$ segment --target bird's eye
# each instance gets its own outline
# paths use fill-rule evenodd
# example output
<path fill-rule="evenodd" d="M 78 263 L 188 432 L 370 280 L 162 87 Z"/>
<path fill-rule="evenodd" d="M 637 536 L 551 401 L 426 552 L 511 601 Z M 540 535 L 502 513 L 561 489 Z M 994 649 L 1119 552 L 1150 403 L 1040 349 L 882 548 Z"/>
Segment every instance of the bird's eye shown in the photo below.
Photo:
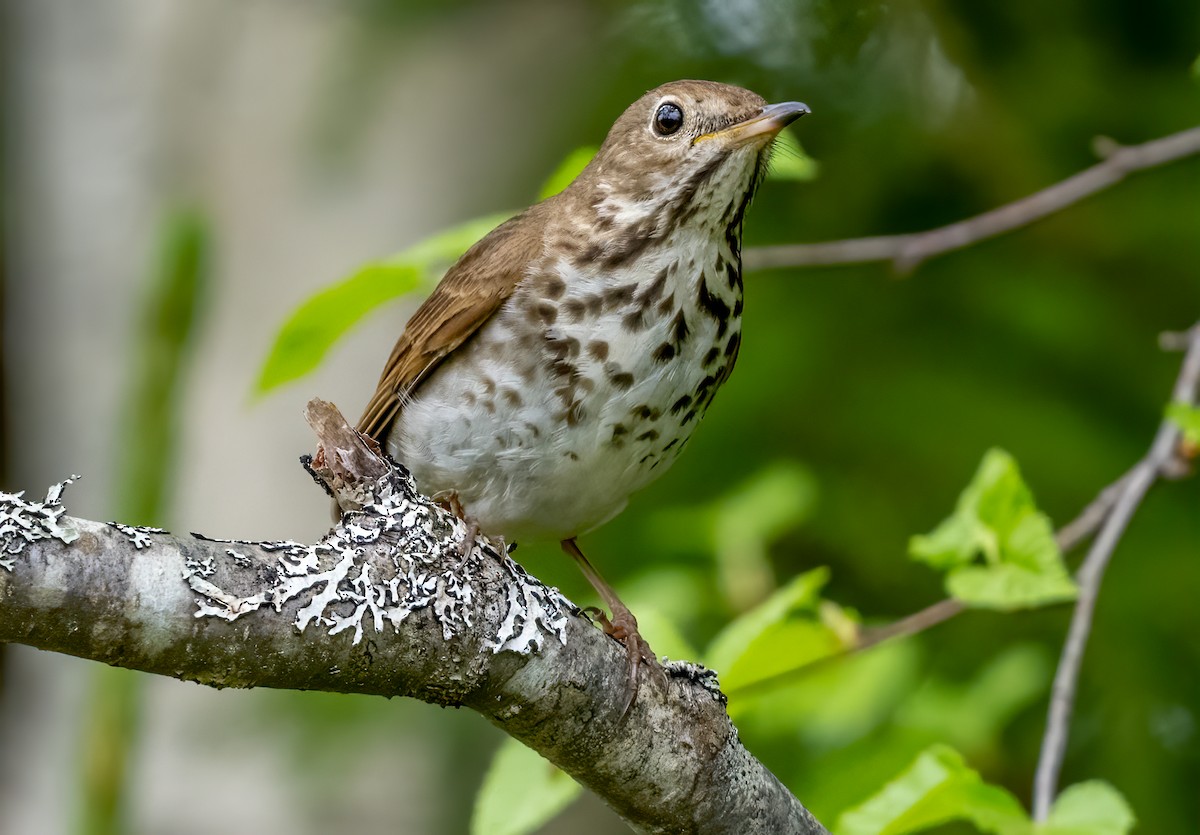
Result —
<path fill-rule="evenodd" d="M 664 102 L 656 110 L 653 121 L 653 129 L 659 136 L 669 136 L 675 133 L 682 127 L 684 118 L 681 108 L 675 102 Z"/>

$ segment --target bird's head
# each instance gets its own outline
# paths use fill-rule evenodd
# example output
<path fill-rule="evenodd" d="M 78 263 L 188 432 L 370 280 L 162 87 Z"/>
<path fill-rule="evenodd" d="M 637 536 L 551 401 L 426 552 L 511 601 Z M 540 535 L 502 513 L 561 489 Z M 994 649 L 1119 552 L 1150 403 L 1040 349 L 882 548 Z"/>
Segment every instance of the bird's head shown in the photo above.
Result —
<path fill-rule="evenodd" d="M 783 128 L 810 110 L 799 101 L 769 105 L 761 96 L 740 87 L 707 81 L 685 80 L 661 85 L 636 100 L 616 121 L 594 159 L 577 180 L 576 193 L 586 194 L 599 215 L 612 218 L 618 226 L 636 225 L 644 233 L 658 237 L 670 227 L 696 220 L 716 223 L 749 200 L 764 173 L 772 142 Z"/>

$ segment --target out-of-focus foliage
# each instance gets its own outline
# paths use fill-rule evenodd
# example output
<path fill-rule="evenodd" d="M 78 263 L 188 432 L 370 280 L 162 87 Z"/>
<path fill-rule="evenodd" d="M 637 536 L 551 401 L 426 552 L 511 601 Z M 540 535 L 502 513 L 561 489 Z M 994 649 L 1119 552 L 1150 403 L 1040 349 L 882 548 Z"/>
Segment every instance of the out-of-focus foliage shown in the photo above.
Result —
<path fill-rule="evenodd" d="M 943 596 L 938 579 L 904 557 L 908 539 L 945 519 L 973 466 L 993 446 L 1010 451 L 1050 519 L 1067 521 L 1144 452 L 1161 416 L 1179 358 L 1156 349 L 1157 333 L 1189 327 L 1200 312 L 1199 160 L 1191 159 L 1137 177 L 1026 230 L 930 261 L 907 281 L 893 281 L 885 265 L 766 272 L 746 276 L 745 338 L 737 370 L 674 470 L 634 500 L 623 515 L 587 539 L 588 553 L 639 615 L 653 646 L 665 654 L 712 655 L 764 605 L 785 615 L 742 641 L 743 652 L 773 630 L 796 641 L 771 645 L 781 664 L 835 645 L 848 623 L 878 624 L 907 614 Z M 612 2 L 580 4 L 597 54 L 584 58 L 575 95 L 545 102 L 545 129 L 559 142 L 557 157 L 530 162 L 516 149 L 479 148 L 505 164 L 545 172 L 574 148 L 596 145 L 617 114 L 646 88 L 680 77 L 706 77 L 750 86 L 771 100 L 804 99 L 814 112 L 793 129 L 821 167 L 814 180 L 766 182 L 746 219 L 746 245 L 815 241 L 929 229 L 1016 199 L 1090 166 L 1093 136 L 1136 144 L 1200 121 L 1200 96 L 1195 81 L 1200 5 L 1166 0 L 1076 0 L 1029 4 L 787 0 Z M 1068 619 L 1062 606 L 1015 613 L 971 611 L 915 639 L 890 643 L 733 691 L 731 704 L 744 742 L 827 823 L 867 801 L 935 744 L 961 753 L 928 756 L 959 785 L 1002 786 L 1027 807 L 1050 677 Z M 1103 778 L 1128 799 L 1146 833 L 1188 833 L 1200 826 L 1193 798 L 1200 771 L 1196 669 L 1200 669 L 1196 481 L 1164 485 L 1152 493 L 1119 546 L 1103 590 L 1078 694 L 1064 783 Z M 457 3 L 451 8 L 373 0 L 369 57 L 429 26 L 469 19 L 483 4 Z M 1110 809 L 1116 832 L 1128 830 L 1128 806 L 1086 782 L 1061 796 L 1053 821 L 1067 833 L 1088 809 Z M 555 549 L 523 543 L 517 557 L 582 604 L 591 594 Z M 1014 471 L 993 484 L 1028 516 Z M 328 123 L 348 134 L 356 123 L 338 105 Z M 475 792 L 448 770 L 447 789 Z M 728 536 L 742 518 L 747 540 Z M 752 495 L 767 494 L 761 517 Z"/>
<path fill-rule="evenodd" d="M 1136 820 L 1119 792 L 1103 781 L 1091 781 L 1068 787 L 1057 800 L 1045 822 L 1034 825 L 1012 793 L 983 781 L 978 772 L 967 766 L 959 753 L 944 745 L 934 745 L 922 752 L 910 766 L 870 799 L 840 815 L 833 835 L 904 835 L 927 830 L 951 821 L 970 821 L 979 832 L 995 835 L 1127 835 Z"/>
<path fill-rule="evenodd" d="M 1200 444 L 1200 408 L 1195 407 L 1180 403 L 1170 403 L 1167 409 L 1167 417 L 1178 425 L 1188 443 L 1194 444 Z"/>
<path fill-rule="evenodd" d="M 963 819 L 971 821 L 979 831 L 999 835 L 1015 835 L 1028 832 L 1030 828 L 1023 810 L 1015 798 L 1005 790 L 985 783 L 977 772 L 967 766 L 959 754 L 946 746 L 935 745 L 920 754 L 910 766 L 870 799 L 841 815 L 834 830 L 835 835 L 898 835 L 925 830 L 949 821 Z"/>
<path fill-rule="evenodd" d="M 578 796 L 583 789 L 566 774 L 515 739 L 510 738 L 503 742 L 493 758 L 480 789 L 471 823 L 471 835 L 520 835 L 534 831 L 556 815 Z"/>
<path fill-rule="evenodd" d="M 477 240 L 509 216 L 492 215 L 466 222 L 440 233 L 389 259 L 365 265 L 349 277 L 325 289 L 304 302 L 282 325 L 260 372 L 256 387 L 260 394 L 297 379 L 316 368 L 336 341 L 367 315 L 385 303 L 419 290 L 430 291 L 446 268 Z"/>
<path fill-rule="evenodd" d="M 133 353 L 135 372 L 130 383 L 121 441 L 123 469 L 115 483 L 116 517 L 140 525 L 167 525 L 181 421 L 184 384 L 191 367 L 195 333 L 210 292 L 212 256 L 211 230 L 205 216 L 196 209 L 176 208 L 164 217 L 156 261 L 149 276 Z M 131 762 L 142 723 L 142 689 L 145 673 L 99 665 L 92 672 L 79 758 L 81 775 L 77 820 L 78 831 L 87 835 L 105 835 L 127 831 L 129 826 L 130 774 L 137 766 Z"/>

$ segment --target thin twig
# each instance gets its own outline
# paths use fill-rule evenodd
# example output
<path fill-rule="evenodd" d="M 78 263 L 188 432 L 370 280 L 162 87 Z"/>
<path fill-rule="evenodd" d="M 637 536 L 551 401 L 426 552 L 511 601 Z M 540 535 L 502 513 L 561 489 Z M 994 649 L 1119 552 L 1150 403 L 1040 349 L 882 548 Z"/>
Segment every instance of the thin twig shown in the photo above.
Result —
<path fill-rule="evenodd" d="M 1104 158 L 1099 163 L 1034 194 L 968 219 L 923 232 L 840 240 L 820 243 L 748 248 L 744 254 L 744 267 L 749 270 L 776 267 L 802 267 L 890 261 L 899 274 L 908 274 L 927 259 L 968 246 L 1030 224 L 1078 202 L 1123 180 L 1128 174 L 1162 165 L 1200 153 L 1200 130 L 1199 126 L 1137 145 L 1121 146 L 1109 141 L 1096 143 Z"/>
<path fill-rule="evenodd" d="M 1117 544 L 1144 496 L 1163 471 L 1169 469 L 1177 454 L 1181 438 L 1179 426 L 1166 419 L 1160 426 L 1149 452 L 1119 484 L 1123 484 L 1115 503 L 1077 575 L 1080 591 L 1052 689 L 1047 724 L 1035 777 L 1033 796 L 1034 821 L 1045 821 L 1054 799 L 1065 751 L 1079 673 L 1090 631 L 1096 601 L 1104 573 Z M 1190 330 L 1189 346 L 1173 391 L 1173 401 L 1195 405 L 1200 387 L 1200 322 Z"/>

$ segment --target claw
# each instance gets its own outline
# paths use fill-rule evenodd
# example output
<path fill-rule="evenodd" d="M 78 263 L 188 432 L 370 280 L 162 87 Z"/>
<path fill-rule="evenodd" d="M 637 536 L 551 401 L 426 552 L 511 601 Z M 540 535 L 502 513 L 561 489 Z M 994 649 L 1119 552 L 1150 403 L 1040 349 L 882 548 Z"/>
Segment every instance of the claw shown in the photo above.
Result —
<path fill-rule="evenodd" d="M 624 645 L 627 659 L 626 696 L 620 716 L 623 723 L 636 701 L 639 689 L 639 675 L 643 664 L 648 668 L 665 693 L 667 684 L 667 677 L 649 645 L 640 634 L 636 618 L 590 564 L 574 540 L 563 540 L 562 548 L 576 560 L 584 574 L 612 611 L 611 619 L 601 610 L 593 606 L 583 610 L 593 617 L 603 631 Z"/>

